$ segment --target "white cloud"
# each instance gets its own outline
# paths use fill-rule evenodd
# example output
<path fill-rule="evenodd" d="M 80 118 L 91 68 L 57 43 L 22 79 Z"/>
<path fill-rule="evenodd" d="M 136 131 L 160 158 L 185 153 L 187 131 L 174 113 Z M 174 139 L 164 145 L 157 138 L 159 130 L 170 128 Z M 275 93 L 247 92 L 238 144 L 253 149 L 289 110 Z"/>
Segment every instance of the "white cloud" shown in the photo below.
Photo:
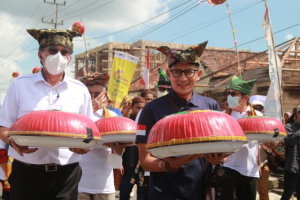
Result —
<path fill-rule="evenodd" d="M 287 34 L 285 37 L 286 40 L 290 40 L 291 39 L 295 37 L 291 34 Z"/>

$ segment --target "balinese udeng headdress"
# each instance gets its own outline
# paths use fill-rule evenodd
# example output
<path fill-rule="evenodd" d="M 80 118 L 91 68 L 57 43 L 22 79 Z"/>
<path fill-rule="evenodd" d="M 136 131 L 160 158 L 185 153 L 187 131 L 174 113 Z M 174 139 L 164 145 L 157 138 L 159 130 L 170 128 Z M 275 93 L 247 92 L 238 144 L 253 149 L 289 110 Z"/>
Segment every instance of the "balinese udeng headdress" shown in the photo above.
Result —
<path fill-rule="evenodd" d="M 162 46 L 156 49 L 165 55 L 167 56 L 169 67 L 170 68 L 177 63 L 188 63 L 196 65 L 199 67 L 200 65 L 200 57 L 202 54 L 208 42 L 209 41 L 205 41 L 205 42 L 187 48 L 183 50 L 173 50 L 170 48 L 166 46 Z"/>
<path fill-rule="evenodd" d="M 105 85 L 108 81 L 110 77 L 109 76 L 107 73 L 102 73 L 97 72 L 93 73 L 93 74 L 82 77 L 79 78 L 80 81 L 87 86 L 99 85 L 104 87 Z"/>
<path fill-rule="evenodd" d="M 48 29 L 27 29 L 27 32 L 34 38 L 38 41 L 39 45 L 39 51 L 49 46 L 56 45 L 65 46 L 63 47 L 70 49 L 72 53 L 73 51 L 73 45 L 72 41 L 74 37 L 81 36 L 81 34 L 75 31 L 69 30 Z"/>

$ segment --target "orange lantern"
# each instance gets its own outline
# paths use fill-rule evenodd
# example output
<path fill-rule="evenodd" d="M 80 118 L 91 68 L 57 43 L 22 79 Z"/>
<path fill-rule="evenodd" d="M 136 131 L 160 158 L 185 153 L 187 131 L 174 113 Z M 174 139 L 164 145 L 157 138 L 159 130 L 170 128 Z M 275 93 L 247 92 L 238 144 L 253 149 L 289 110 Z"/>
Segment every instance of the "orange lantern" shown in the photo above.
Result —
<path fill-rule="evenodd" d="M 32 71 L 33 74 L 38 73 L 41 69 L 41 67 L 34 67 Z"/>
<path fill-rule="evenodd" d="M 84 34 L 85 28 L 82 22 L 75 22 L 72 26 L 72 30 L 77 32 L 81 34 Z"/>
<path fill-rule="evenodd" d="M 13 78 L 17 78 L 19 75 L 19 73 L 17 72 L 13 72 L 12 75 Z"/>

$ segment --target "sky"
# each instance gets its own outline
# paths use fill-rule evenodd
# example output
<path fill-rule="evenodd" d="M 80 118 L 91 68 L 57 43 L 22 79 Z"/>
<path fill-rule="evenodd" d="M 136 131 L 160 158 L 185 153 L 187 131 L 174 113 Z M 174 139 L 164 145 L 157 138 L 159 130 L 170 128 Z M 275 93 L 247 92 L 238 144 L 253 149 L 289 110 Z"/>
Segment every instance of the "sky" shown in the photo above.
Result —
<path fill-rule="evenodd" d="M 58 29 L 71 29 L 73 23 L 82 21 L 85 26 L 85 37 L 89 49 L 112 41 L 132 43 L 141 39 L 147 40 L 185 44 L 197 44 L 207 40 L 210 47 L 233 48 L 234 44 L 233 36 L 226 3 L 214 7 L 204 0 L 87 0 L 66 0 L 66 6 L 58 5 L 58 22 L 63 21 L 63 25 L 58 25 Z M 35 66 L 41 66 L 37 55 L 38 43 L 27 33 L 26 29 L 35 28 L 54 28 L 52 24 L 41 22 L 48 22 L 55 18 L 56 5 L 52 4 L 53 0 L 46 0 L 47 4 L 42 0 L 0 0 L 0 20 L 1 24 L 0 39 L 0 93 L 5 92 L 12 80 L 12 73 L 16 71 L 22 74 L 30 74 Z M 239 50 L 249 50 L 257 52 L 266 50 L 267 45 L 264 39 L 264 30 L 262 26 L 265 9 L 265 3 L 261 0 L 227 0 L 232 16 L 232 21 Z M 300 0 L 268 0 L 269 9 L 274 35 L 275 44 L 279 44 L 300 35 Z M 84 38 L 75 38 L 73 58 L 78 54 L 85 51 Z M 66 70 L 68 75 L 74 77 L 74 61 Z M 56 0 L 57 3 L 64 4 L 63 0 Z"/>

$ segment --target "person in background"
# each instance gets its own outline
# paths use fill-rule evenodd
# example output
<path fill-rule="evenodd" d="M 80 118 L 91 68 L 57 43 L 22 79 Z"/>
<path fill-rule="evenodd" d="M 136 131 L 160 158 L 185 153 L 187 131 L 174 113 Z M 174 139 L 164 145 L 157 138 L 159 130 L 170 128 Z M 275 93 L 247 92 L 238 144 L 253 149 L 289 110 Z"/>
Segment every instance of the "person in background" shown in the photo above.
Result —
<path fill-rule="evenodd" d="M 117 154 L 121 156 L 124 150 L 125 144 L 116 143 L 107 144 L 110 148 L 106 147 L 96 147 L 86 154 L 82 156 L 82 160 L 80 161 L 80 165 L 82 169 L 82 176 L 80 181 L 78 190 L 79 192 L 78 196 L 78 200 L 115 200 L 115 192 L 113 172 L 113 168 L 109 165 L 108 160 L 108 156 L 111 152 L 111 148 Z M 106 95 L 106 90 L 104 84 L 108 81 L 109 77 L 104 74 L 95 73 L 79 79 L 86 85 L 91 96 L 94 114 L 92 118 L 94 122 L 102 119 L 105 117 L 110 117 L 117 116 L 116 112 L 111 111 L 106 108 L 108 102 Z M 104 78 L 106 81 L 101 82 Z"/>
<path fill-rule="evenodd" d="M 292 115 L 290 112 L 286 112 L 284 115 L 285 124 L 287 124 L 287 123 L 289 119 Z"/>
<path fill-rule="evenodd" d="M 248 143 L 243 145 L 237 152 L 230 155 L 225 161 L 224 166 L 226 173 L 231 179 L 229 182 L 221 187 L 221 200 L 232 200 L 236 199 L 243 200 L 256 200 L 257 184 L 258 179 L 260 176 L 259 170 L 260 166 L 259 147 L 257 141 L 249 141 Z M 224 112 L 231 116 L 236 120 L 243 117 L 252 116 L 264 116 L 261 112 L 254 110 L 252 105 L 249 102 L 249 97 L 252 91 L 253 86 L 256 80 L 252 80 L 246 81 L 242 80 L 241 77 L 233 76 L 231 83 L 228 90 L 228 95 L 227 99 L 229 108 Z"/>
<path fill-rule="evenodd" d="M 287 133 L 287 138 L 285 138 L 285 153 L 286 161 L 285 159 L 284 178 L 284 190 L 282 195 L 281 200 L 288 200 L 290 199 L 292 195 L 294 190 L 296 189 L 297 197 L 297 199 L 300 199 L 300 161 L 299 163 L 300 157 L 300 104 L 297 108 L 295 115 L 296 115 L 296 119 L 294 123 L 289 123 L 285 126 Z"/>
<path fill-rule="evenodd" d="M 136 145 L 125 147 L 125 151 L 122 157 L 123 159 L 123 163 L 124 173 L 121 180 L 120 187 L 120 200 L 129 200 L 130 198 L 130 194 L 132 191 L 134 184 L 138 185 L 137 186 L 137 200 L 143 200 L 143 188 L 142 188 L 144 172 L 139 168 L 139 160 L 138 149 Z M 137 96 L 132 99 L 131 108 L 132 112 L 130 116 L 130 119 L 135 120 L 136 117 L 139 111 L 146 105 L 146 101 L 143 97 L 139 96 Z"/>
<path fill-rule="evenodd" d="M 151 90 L 149 89 L 145 89 L 141 91 L 141 97 L 142 97 L 146 100 L 146 104 L 147 103 L 151 102 L 154 98 Z"/>
<path fill-rule="evenodd" d="M 132 97 L 131 97 L 127 95 L 127 96 L 124 97 L 121 103 L 120 107 L 121 113 L 123 117 L 128 117 L 129 119 L 131 109 Z"/>
<path fill-rule="evenodd" d="M 7 167 L 7 163 L 9 158 L 8 157 L 7 153 L 8 145 L 4 142 L 1 139 L 0 141 L 0 167 L 1 165 L 0 174 L 0 179 L 2 187 L 2 199 L 5 200 L 10 200 L 10 188 L 8 188 L 6 187 L 10 185 L 8 184 L 7 186 L 5 183 Z"/>
<path fill-rule="evenodd" d="M 260 163 L 261 172 L 260 177 L 258 180 L 257 188 L 259 195 L 259 200 L 269 200 L 269 168 L 266 151 L 268 151 L 268 149 L 264 144 L 260 144 L 262 145 L 259 145 L 260 149 L 260 157 L 261 165 Z M 254 109 L 255 110 L 260 111 L 263 115 L 264 111 L 264 102 L 263 102 L 259 100 L 253 100 L 251 103 Z"/>
<path fill-rule="evenodd" d="M 159 73 L 159 78 L 156 89 L 156 94 L 157 98 L 161 97 L 168 94 L 171 87 L 171 82 L 169 81 L 165 72 L 162 67 L 158 69 Z"/>
<path fill-rule="evenodd" d="M 228 107 L 227 97 L 223 99 L 221 105 L 220 106 L 220 110 L 223 111 L 227 109 Z"/>
<path fill-rule="evenodd" d="M 10 200 L 42 200 L 46 199 L 57 200 L 77 200 L 78 196 L 78 186 L 82 173 L 79 163 L 82 157 L 80 154 L 85 154 L 90 150 L 74 148 L 36 147 L 19 146 L 12 138 L 8 137 L 8 130 L 19 118 L 32 111 L 53 109 L 68 112 L 80 113 L 89 117 L 93 116 L 91 99 L 90 95 L 86 87 L 81 82 L 67 76 L 65 70 L 70 63 L 73 51 L 73 38 L 81 35 L 75 31 L 51 29 L 27 29 L 27 32 L 39 42 L 38 58 L 43 66 L 41 72 L 34 74 L 29 74 L 20 76 L 13 81 L 6 92 L 6 96 L 0 111 L 0 139 L 9 145 L 8 155 L 14 158 L 12 166 L 12 171 L 8 181 L 11 187 Z"/>

